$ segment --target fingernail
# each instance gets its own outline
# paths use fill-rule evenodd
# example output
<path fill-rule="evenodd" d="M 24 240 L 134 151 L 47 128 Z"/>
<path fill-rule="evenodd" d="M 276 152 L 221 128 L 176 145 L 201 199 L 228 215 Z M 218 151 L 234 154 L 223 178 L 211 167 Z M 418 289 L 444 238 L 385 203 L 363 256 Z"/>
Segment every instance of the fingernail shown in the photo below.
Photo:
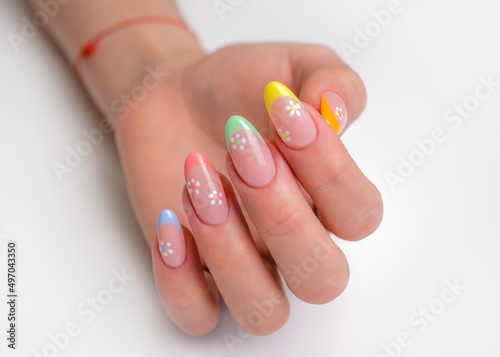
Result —
<path fill-rule="evenodd" d="M 345 103 L 339 95 L 334 92 L 324 92 L 321 98 L 321 113 L 338 136 L 341 134 L 345 127 L 347 122 L 347 109 Z"/>
<path fill-rule="evenodd" d="M 233 116 L 227 121 L 225 131 L 226 142 L 234 165 L 241 178 L 250 186 L 257 187 L 263 187 L 270 183 L 276 174 L 276 168 L 274 160 L 269 149 L 259 133 L 249 121 L 240 116 Z"/>
<path fill-rule="evenodd" d="M 228 214 L 228 205 L 225 193 L 219 175 L 207 157 L 198 152 L 193 152 L 186 157 L 185 166 L 185 172 L 186 186 L 192 203 L 199 218 L 205 223 L 211 225 L 216 225 L 222 223 L 226 218 Z"/>
<path fill-rule="evenodd" d="M 292 148 L 298 149 L 306 147 L 314 141 L 317 135 L 317 129 L 309 114 L 305 109 L 297 97 L 284 85 L 278 82 L 271 82 L 266 87 L 264 93 L 264 97 L 268 112 L 277 131 L 284 143 L 288 146 Z"/>
<path fill-rule="evenodd" d="M 183 264 L 186 258 L 186 249 L 183 231 L 178 219 L 174 212 L 170 210 L 163 210 L 159 216 L 157 233 L 159 249 L 163 262 L 168 266 L 173 268 L 178 267 Z"/>

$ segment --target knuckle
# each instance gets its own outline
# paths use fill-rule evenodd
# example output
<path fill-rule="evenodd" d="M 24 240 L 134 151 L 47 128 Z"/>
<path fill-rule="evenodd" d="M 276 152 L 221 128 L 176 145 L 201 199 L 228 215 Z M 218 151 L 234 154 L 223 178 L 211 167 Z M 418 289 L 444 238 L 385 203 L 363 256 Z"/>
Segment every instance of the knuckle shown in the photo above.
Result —
<path fill-rule="evenodd" d="M 168 304 L 171 309 L 179 311 L 182 310 L 187 310 L 194 306 L 198 303 L 200 298 L 194 294 L 190 293 L 182 293 L 176 292 L 176 289 L 170 289 L 169 288 L 170 292 L 167 297 Z"/>
<path fill-rule="evenodd" d="M 367 102 L 367 95 L 365 86 L 361 78 L 357 72 L 348 67 L 344 67 L 341 73 L 346 89 L 351 92 L 347 94 L 349 98 L 357 104 L 362 111 L 365 107 Z"/>
<path fill-rule="evenodd" d="M 284 202 L 277 211 L 277 217 L 273 215 L 268 217 L 265 222 L 261 222 L 261 234 L 269 238 L 278 238 L 289 235 L 292 232 L 298 230 L 303 223 L 302 212 L 298 205 L 291 204 L 288 202 Z"/>
<path fill-rule="evenodd" d="M 365 204 L 359 206 L 351 215 L 351 222 L 345 226 L 347 230 L 342 234 L 338 234 L 343 238 L 352 241 L 356 241 L 365 238 L 374 232 L 378 227 L 382 221 L 383 215 L 383 204 L 381 196 L 378 190 L 374 187 L 374 193 L 372 193 Z"/>
<path fill-rule="evenodd" d="M 321 169 L 316 175 L 314 179 L 311 183 L 311 189 L 317 192 L 321 192 L 326 190 L 329 191 L 331 190 L 332 186 L 336 185 L 340 182 L 344 181 L 344 178 L 347 173 L 350 172 L 348 162 L 337 154 L 332 159 L 328 160 L 329 164 L 328 165 L 324 165 Z"/>
<path fill-rule="evenodd" d="M 218 320 L 213 320 L 215 321 L 209 321 L 206 323 L 201 324 L 197 321 L 185 327 L 183 326 L 179 326 L 180 329 L 187 334 L 191 336 L 196 337 L 204 335 L 212 331 L 217 325 Z"/>
<path fill-rule="evenodd" d="M 288 320 L 290 313 L 290 306 L 285 297 L 284 303 L 277 305 L 273 311 L 272 315 L 262 319 L 261 320 L 255 319 L 255 315 L 264 315 L 259 311 L 253 311 L 248 315 L 246 320 L 241 318 L 237 319 L 239 325 L 242 330 L 251 335 L 258 336 L 265 336 L 273 333 L 279 330 Z"/>
<path fill-rule="evenodd" d="M 233 271 L 237 267 L 244 261 L 248 260 L 247 258 L 248 252 L 246 246 L 242 244 L 238 244 L 236 241 L 231 244 L 219 244 L 213 245 L 210 250 L 205 257 L 208 266 L 211 271 L 216 271 L 223 274 Z"/>
<path fill-rule="evenodd" d="M 186 321 L 181 324 L 178 324 L 178 326 L 182 331 L 191 336 L 196 337 L 204 335 L 214 330 L 218 323 L 218 316 L 212 319 L 208 318 L 201 321 L 197 318 L 193 319 L 190 319 L 190 321 Z"/>
<path fill-rule="evenodd" d="M 292 44 L 292 50 L 298 53 L 302 56 L 305 56 L 310 59 L 328 59 L 333 64 L 341 60 L 336 52 L 329 47 L 321 44 L 296 44 Z"/>
<path fill-rule="evenodd" d="M 348 285 L 349 277 L 349 269 L 347 263 L 342 267 L 337 267 L 337 269 L 329 273 L 325 272 L 321 272 L 321 278 L 319 283 L 304 284 L 299 291 L 294 291 L 294 294 L 302 300 L 308 303 L 315 304 L 326 304 L 341 295 Z"/>
<path fill-rule="evenodd" d="M 321 304 L 327 303 L 333 300 L 342 294 L 346 288 L 348 284 L 349 278 L 349 274 L 348 269 L 344 270 L 340 270 L 332 274 L 326 279 L 317 293 L 314 297 L 314 303 Z"/>
<path fill-rule="evenodd" d="M 382 221 L 383 215 L 383 203 L 380 194 L 377 189 L 376 194 L 370 203 L 363 207 L 358 211 L 359 227 L 358 237 L 361 239 L 369 235 L 375 231 L 378 227 Z"/>

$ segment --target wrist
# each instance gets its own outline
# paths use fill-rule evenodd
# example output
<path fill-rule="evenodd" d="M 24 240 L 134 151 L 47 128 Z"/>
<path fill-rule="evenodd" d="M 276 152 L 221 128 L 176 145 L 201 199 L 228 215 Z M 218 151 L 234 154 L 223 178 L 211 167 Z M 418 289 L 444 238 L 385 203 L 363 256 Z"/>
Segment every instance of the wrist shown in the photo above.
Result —
<path fill-rule="evenodd" d="M 112 33 L 98 42 L 95 53 L 89 58 L 83 58 L 78 65 L 79 75 L 96 103 L 108 119 L 112 120 L 116 115 L 110 106 L 115 99 L 130 92 L 133 87 L 143 82 L 153 68 L 162 72 L 173 72 L 199 60 L 205 53 L 193 35 L 184 29 L 164 23 L 147 23 L 128 27 Z"/>
<path fill-rule="evenodd" d="M 108 30 L 108 35 L 98 41 L 96 49 L 90 58 L 83 58 L 78 64 L 78 74 L 90 95 L 106 117 L 113 118 L 109 108 L 113 100 L 133 88 L 134 84 L 143 79 L 147 65 L 156 68 L 160 65 L 169 72 L 201 58 L 204 54 L 196 39 L 189 31 L 168 23 L 142 23 L 116 30 L 116 25 L 128 20 L 138 19 L 153 16 L 180 21 L 181 17 L 174 0 L 73 0 L 60 7 L 58 15 L 51 19 L 47 27 L 52 36 L 72 64 L 78 58 L 84 46 L 98 34 Z M 41 2 L 37 0 L 27 0 L 36 12 L 40 10 Z"/>

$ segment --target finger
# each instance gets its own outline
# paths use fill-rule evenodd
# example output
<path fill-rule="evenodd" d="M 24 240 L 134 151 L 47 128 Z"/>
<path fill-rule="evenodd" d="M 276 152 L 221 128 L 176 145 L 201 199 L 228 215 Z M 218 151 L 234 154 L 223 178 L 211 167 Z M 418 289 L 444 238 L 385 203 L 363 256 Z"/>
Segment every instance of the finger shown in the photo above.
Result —
<path fill-rule="evenodd" d="M 303 44 L 241 44 L 224 47 L 194 69 L 187 77 L 190 84 L 188 96 L 196 98 L 194 102 L 207 104 L 192 108 L 202 118 L 212 118 L 206 130 L 218 138 L 223 123 L 217 120 L 221 115 L 228 116 L 238 113 L 246 117 L 260 130 L 268 124 L 260 94 L 268 82 L 275 80 L 284 83 L 297 93 L 300 93 L 300 98 L 312 105 L 315 109 L 320 110 L 322 94 L 332 92 L 337 94 L 345 104 L 346 125 L 352 123 L 362 112 L 366 104 L 366 92 L 360 77 L 330 49 L 324 46 Z M 225 66 L 214 65 L 214 61 L 221 61 Z M 200 77 L 207 80 L 200 81 Z M 206 77 L 209 72 L 210 78 Z"/>
<path fill-rule="evenodd" d="M 289 304 L 279 284 L 257 251 L 233 192 L 227 179 L 220 177 L 206 157 L 199 153 L 191 153 L 186 160 L 185 171 L 187 186 L 183 196 L 183 203 L 200 252 L 203 257 L 232 316 L 242 329 L 251 334 L 258 335 L 266 335 L 277 330 L 286 322 L 289 312 Z"/>
<path fill-rule="evenodd" d="M 318 112 L 300 102 L 292 92 L 282 84 L 277 82 L 272 82 L 265 89 L 266 102 L 275 130 L 272 131 L 276 143 L 302 185 L 311 196 L 327 227 L 337 236 L 350 240 L 357 240 L 365 237 L 374 231 L 381 222 L 383 211 L 381 196 L 377 189 L 360 170 L 342 143 Z"/>
<path fill-rule="evenodd" d="M 337 54 L 327 47 L 312 45 L 306 48 L 292 48 L 290 53 L 292 76 L 293 80 L 291 88 L 298 93 L 301 99 L 322 113 L 336 133 L 340 134 L 356 119 L 360 116 L 366 105 L 366 89 L 359 75 L 341 60 Z"/>
<path fill-rule="evenodd" d="M 190 233 L 186 228 L 182 229 L 178 220 L 174 213 L 169 210 L 165 210 L 160 215 L 158 223 L 158 240 L 152 244 L 152 256 L 155 280 L 160 299 L 165 310 L 170 318 L 182 331 L 195 336 L 210 332 L 216 325 L 219 319 L 218 294 L 213 283 L 206 279 L 199 257 L 195 243 Z"/>
<path fill-rule="evenodd" d="M 283 157 L 274 146 L 268 147 L 254 127 L 245 119 L 237 115 L 228 120 L 226 127 L 226 138 L 231 157 L 227 162 L 229 175 L 247 211 L 283 275 L 288 286 L 295 295 L 306 302 L 315 303 L 324 303 L 336 298 L 345 288 L 349 277 L 347 261 L 341 250 L 334 244 L 329 235 L 317 218 L 306 200 L 298 183 Z"/>

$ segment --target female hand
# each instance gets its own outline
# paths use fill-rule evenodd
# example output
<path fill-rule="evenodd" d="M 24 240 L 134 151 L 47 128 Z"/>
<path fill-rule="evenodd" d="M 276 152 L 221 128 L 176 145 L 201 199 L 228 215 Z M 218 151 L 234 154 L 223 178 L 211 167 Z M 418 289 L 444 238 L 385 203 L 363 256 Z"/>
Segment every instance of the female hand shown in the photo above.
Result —
<path fill-rule="evenodd" d="M 198 55 L 170 67 L 168 77 L 125 117 L 116 123 L 115 135 L 132 203 L 145 236 L 151 246 L 157 287 L 163 306 L 174 323 L 191 335 L 201 335 L 213 329 L 219 318 L 218 289 L 235 320 L 245 331 L 257 335 L 265 335 L 277 330 L 287 321 L 289 308 L 277 271 L 281 271 L 287 285 L 296 296 L 309 303 L 325 303 L 337 297 L 344 289 L 348 280 L 348 266 L 343 254 L 330 238 L 326 228 L 341 238 L 353 241 L 366 237 L 376 229 L 382 218 L 382 202 L 379 192 L 358 168 L 333 130 L 318 112 L 323 93 L 336 92 L 343 102 L 333 94 L 326 95 L 347 119 L 346 127 L 363 112 L 366 99 L 365 90 L 360 78 L 330 50 L 321 46 L 290 44 L 232 45 L 210 55 Z M 201 202 L 194 192 L 197 182 L 216 188 L 215 195 Z M 242 118 L 233 118 L 228 126 L 229 157 L 225 133 L 226 120 L 236 114 L 246 117 L 267 139 L 260 139 Z M 276 127 L 271 122 L 263 98 L 266 85 L 273 80 L 286 85 L 300 100 L 275 83 L 266 88 L 269 109 Z M 193 166 L 200 180 L 194 180 L 190 195 L 185 187 Z M 240 204 L 226 177 L 216 175 L 215 170 L 227 172 L 240 198 Z M 185 227 L 180 237 L 174 212 Z M 157 243 L 157 221 L 159 213 L 166 208 L 172 209 L 160 217 Z M 290 123 L 286 115 L 300 117 L 300 122 Z M 202 152 L 189 157 L 184 175 L 185 158 L 192 152 Z M 148 63 L 153 69 L 157 64 L 157 58 Z M 185 239 L 186 252 L 180 247 Z M 209 206 L 215 196 L 215 208 Z"/>

